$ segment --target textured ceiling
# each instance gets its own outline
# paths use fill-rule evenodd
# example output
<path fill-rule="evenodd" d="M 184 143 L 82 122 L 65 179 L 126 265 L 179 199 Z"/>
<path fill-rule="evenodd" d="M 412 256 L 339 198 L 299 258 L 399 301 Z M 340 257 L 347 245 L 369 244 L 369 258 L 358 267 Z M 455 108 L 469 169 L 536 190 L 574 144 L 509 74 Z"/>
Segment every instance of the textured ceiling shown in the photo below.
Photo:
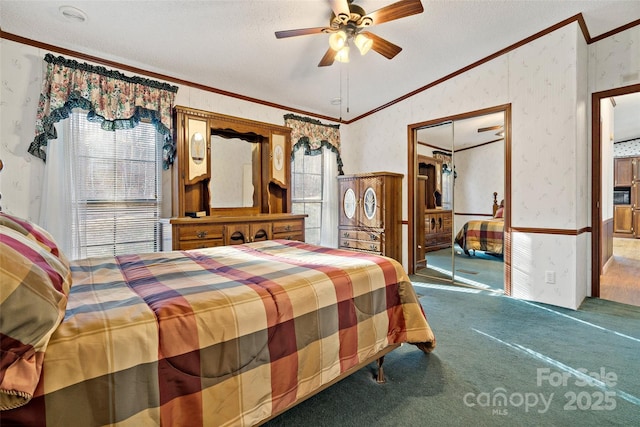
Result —
<path fill-rule="evenodd" d="M 375 109 L 577 14 L 581 13 L 592 38 L 640 19 L 640 1 L 563 1 L 557 0 L 535 1 L 422 1 L 425 11 L 420 14 L 371 27 L 371 31 L 404 48 L 394 59 L 389 60 L 372 51 L 365 56 L 353 55 L 349 65 L 337 63 L 330 67 L 316 67 L 328 46 L 328 34 L 302 36 L 277 40 L 274 31 L 329 25 L 330 4 L 327 0 L 285 1 L 266 0 L 240 1 L 14 1 L 0 0 L 0 28 L 4 32 L 206 86 L 280 105 L 285 108 L 348 121 Z M 60 16 L 59 7 L 67 4 L 83 10 L 89 18 L 83 23 L 71 22 Z M 368 13 L 388 5 L 394 1 L 356 0 Z M 342 105 L 333 105 L 331 101 L 336 98 L 343 98 Z"/>

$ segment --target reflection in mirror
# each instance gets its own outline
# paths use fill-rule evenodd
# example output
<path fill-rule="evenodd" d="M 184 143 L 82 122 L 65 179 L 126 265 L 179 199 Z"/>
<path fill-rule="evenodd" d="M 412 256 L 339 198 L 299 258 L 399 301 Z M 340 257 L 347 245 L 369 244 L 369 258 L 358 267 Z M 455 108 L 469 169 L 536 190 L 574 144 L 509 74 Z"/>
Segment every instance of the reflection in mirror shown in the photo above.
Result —
<path fill-rule="evenodd" d="M 237 138 L 224 138 L 213 134 L 211 138 L 211 179 L 210 184 L 211 208 L 228 208 L 251 207 L 255 206 L 255 178 L 253 172 L 253 157 L 259 158 L 260 144 L 248 142 Z"/>
<path fill-rule="evenodd" d="M 454 149 L 455 155 L 454 170 L 457 176 L 455 181 L 454 250 L 455 281 L 460 284 L 498 291 L 504 291 L 504 215 L 494 215 L 500 203 L 505 197 L 505 115 L 504 110 L 475 116 L 460 118 L 454 121 Z"/>
<path fill-rule="evenodd" d="M 510 289 L 505 272 L 504 254 L 509 253 L 505 222 L 509 221 L 508 204 L 502 205 L 510 187 L 507 173 L 510 163 L 510 147 L 508 137 L 510 109 L 505 105 L 416 124 L 410 139 L 410 152 L 414 163 L 410 165 L 410 180 L 414 181 L 413 217 L 413 272 L 428 280 L 433 279 L 502 292 Z M 448 233 L 448 241 L 443 237 Z"/>
<path fill-rule="evenodd" d="M 416 274 L 432 280 L 449 282 L 453 281 L 452 222 L 453 194 L 453 179 L 447 171 L 451 171 L 453 166 L 452 157 L 454 134 L 454 127 L 452 121 L 446 121 L 418 129 L 416 136 L 417 141 L 416 198 L 415 202 L 416 216 L 416 257 Z"/>
<path fill-rule="evenodd" d="M 191 156 L 193 161 L 197 164 L 201 164 L 205 157 L 206 148 L 204 136 L 199 132 L 195 132 L 192 136 L 190 141 L 191 147 Z"/>

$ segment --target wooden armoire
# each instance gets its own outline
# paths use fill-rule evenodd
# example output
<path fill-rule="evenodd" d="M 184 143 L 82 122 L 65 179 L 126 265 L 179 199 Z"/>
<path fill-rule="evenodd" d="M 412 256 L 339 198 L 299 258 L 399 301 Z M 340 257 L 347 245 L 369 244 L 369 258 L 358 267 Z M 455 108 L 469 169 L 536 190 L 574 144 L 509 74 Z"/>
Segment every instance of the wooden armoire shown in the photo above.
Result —
<path fill-rule="evenodd" d="M 453 214 L 451 210 L 442 208 L 442 162 L 431 157 L 418 155 L 418 174 L 416 180 L 416 210 L 417 214 L 416 235 L 416 266 L 423 269 L 426 265 L 426 254 L 429 252 L 451 247 L 452 243 Z"/>
<path fill-rule="evenodd" d="M 339 229 L 339 248 L 373 253 L 390 257 L 402 263 L 402 174 L 387 172 L 374 172 L 361 174 L 339 176 L 340 206 Z"/>

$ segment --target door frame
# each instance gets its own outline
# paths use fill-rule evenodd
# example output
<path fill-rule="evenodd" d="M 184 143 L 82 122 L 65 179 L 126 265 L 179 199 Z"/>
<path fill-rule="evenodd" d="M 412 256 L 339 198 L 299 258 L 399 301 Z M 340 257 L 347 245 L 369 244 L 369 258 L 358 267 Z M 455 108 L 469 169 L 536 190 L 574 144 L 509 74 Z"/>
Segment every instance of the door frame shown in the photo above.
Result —
<path fill-rule="evenodd" d="M 602 149 L 601 126 L 601 100 L 607 98 L 640 92 L 640 84 L 633 85 L 592 93 L 592 163 L 591 167 L 592 171 L 592 184 L 591 188 L 592 194 L 592 209 L 591 239 L 592 243 L 591 290 L 591 297 L 600 297 L 600 277 L 603 269 L 602 260 L 602 245 L 603 243 L 602 234 L 602 162 L 601 153 Z"/>
<path fill-rule="evenodd" d="M 416 231 L 416 218 L 415 193 L 417 186 L 417 144 L 416 135 L 419 128 L 447 121 L 452 121 L 499 112 L 504 112 L 504 174 L 505 178 L 504 187 L 505 226 L 504 231 L 504 252 L 503 256 L 505 267 L 504 279 L 505 281 L 504 294 L 510 296 L 512 292 L 512 265 L 511 234 L 511 143 L 512 134 L 511 117 L 511 103 L 482 109 L 407 125 L 408 163 L 407 196 L 408 202 L 408 274 L 414 274 L 416 265 L 415 253 Z M 453 241 L 455 229 L 451 237 Z M 451 214 L 455 217 L 455 212 Z"/>

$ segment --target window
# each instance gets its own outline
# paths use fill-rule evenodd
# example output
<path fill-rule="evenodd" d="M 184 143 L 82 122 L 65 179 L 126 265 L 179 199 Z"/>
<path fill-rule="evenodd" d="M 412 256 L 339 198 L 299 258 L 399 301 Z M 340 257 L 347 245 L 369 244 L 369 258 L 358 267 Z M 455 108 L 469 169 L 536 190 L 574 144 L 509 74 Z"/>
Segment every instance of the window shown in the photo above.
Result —
<path fill-rule="evenodd" d="M 291 165 L 292 197 L 292 212 L 309 215 L 305 220 L 305 242 L 331 247 L 337 247 L 337 219 L 338 215 L 337 204 L 337 155 L 328 148 L 324 147 L 314 151 L 301 146 L 294 151 Z"/>
<path fill-rule="evenodd" d="M 294 154 L 291 171 L 292 189 L 292 213 L 305 214 L 309 215 L 305 220 L 305 242 L 319 245 L 321 241 L 322 210 L 323 194 L 323 155 L 308 155 L 304 153 L 304 148 L 300 147 Z"/>
<path fill-rule="evenodd" d="M 110 131 L 103 130 L 99 122 L 87 120 L 87 113 L 75 108 L 68 118 L 55 127 L 59 130 L 58 148 L 49 147 L 47 168 L 54 167 L 53 171 L 47 172 L 48 177 L 57 180 L 54 191 L 60 194 L 48 197 L 49 201 L 43 200 L 43 212 L 41 216 L 50 217 L 52 221 L 59 221 L 55 215 L 68 215 L 69 219 L 59 227 L 60 233 L 66 233 L 67 247 L 63 248 L 71 259 L 107 255 L 159 251 L 159 222 L 161 203 L 162 138 L 151 123 L 140 123 L 133 129 Z M 50 150 L 63 150 L 57 156 Z M 60 207 L 51 206 L 57 202 L 66 206 Z"/>

